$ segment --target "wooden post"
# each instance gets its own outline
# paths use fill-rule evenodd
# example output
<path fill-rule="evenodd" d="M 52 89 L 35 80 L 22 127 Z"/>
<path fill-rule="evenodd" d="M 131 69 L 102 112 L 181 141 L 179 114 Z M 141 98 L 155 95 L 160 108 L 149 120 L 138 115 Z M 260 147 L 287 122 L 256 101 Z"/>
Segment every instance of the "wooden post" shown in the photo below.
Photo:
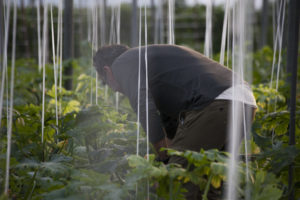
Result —
<path fill-rule="evenodd" d="M 295 146 L 295 120 L 296 102 L 297 80 L 297 61 L 298 57 L 299 25 L 299 20 L 300 0 L 289 0 L 288 9 L 288 28 L 287 35 L 288 33 L 287 50 L 287 68 L 288 78 L 287 80 L 290 86 L 290 93 L 289 108 L 290 114 L 289 135 L 289 145 Z M 294 166 L 292 163 L 289 167 L 289 177 L 288 181 L 289 187 L 289 200 L 294 200 L 295 196 L 294 191 L 295 184 L 294 183 Z"/>
<path fill-rule="evenodd" d="M 64 0 L 64 4 L 63 23 L 63 60 L 66 61 L 70 61 L 73 57 L 73 51 L 74 53 L 73 46 L 73 0 Z M 71 90 L 72 88 L 72 77 L 73 73 L 72 64 L 71 62 L 67 62 L 65 66 L 64 73 L 65 80 L 64 85 L 67 90 Z"/>

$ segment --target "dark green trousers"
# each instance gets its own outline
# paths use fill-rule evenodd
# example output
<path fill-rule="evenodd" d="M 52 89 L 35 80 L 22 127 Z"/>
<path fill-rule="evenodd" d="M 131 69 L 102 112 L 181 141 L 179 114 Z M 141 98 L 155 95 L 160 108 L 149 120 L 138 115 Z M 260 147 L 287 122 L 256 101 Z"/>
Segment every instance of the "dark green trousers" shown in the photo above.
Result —
<path fill-rule="evenodd" d="M 170 148 L 175 149 L 180 151 L 189 150 L 195 151 L 199 152 L 202 147 L 205 150 L 211 149 L 215 149 L 224 150 L 228 144 L 227 137 L 228 127 L 230 120 L 231 101 L 225 100 L 216 100 L 201 110 L 190 111 L 181 113 L 179 119 L 179 125 L 176 132 L 175 136 L 172 141 Z M 188 182 L 185 186 L 188 191 L 186 198 L 192 200 L 197 199 L 201 199 L 202 194 L 198 186 Z M 250 130 L 255 108 L 248 105 L 244 105 L 245 115 L 245 120 L 242 120 L 244 125 L 246 126 L 246 130 Z M 187 166 L 187 162 L 183 157 L 172 156 L 169 161 L 169 163 L 176 163 L 180 164 L 185 167 Z M 221 199 L 221 190 L 213 190 L 213 189 L 209 192 L 208 197 L 210 199 Z M 244 126 L 242 126 L 241 134 L 239 139 L 242 139 L 243 135 Z"/>

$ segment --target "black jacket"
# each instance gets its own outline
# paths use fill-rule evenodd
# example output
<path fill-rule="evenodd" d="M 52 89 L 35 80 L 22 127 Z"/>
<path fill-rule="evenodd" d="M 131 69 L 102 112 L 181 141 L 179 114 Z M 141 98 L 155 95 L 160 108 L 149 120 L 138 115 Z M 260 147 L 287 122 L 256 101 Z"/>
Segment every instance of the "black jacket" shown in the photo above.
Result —
<path fill-rule="evenodd" d="M 221 93 L 232 85 L 232 71 L 216 62 L 193 50 L 182 46 L 170 45 L 149 45 L 147 49 L 149 94 L 149 137 L 151 142 L 154 143 L 160 140 L 164 137 L 164 133 L 162 129 L 162 124 L 166 130 L 167 135 L 170 139 L 174 136 L 177 126 L 179 113 L 183 111 L 196 110 L 200 110 L 211 102 Z M 114 75 L 121 87 L 124 94 L 129 98 L 131 105 L 136 112 L 137 110 L 138 88 L 139 58 L 139 48 L 133 48 L 128 50 L 116 59 L 111 67 Z M 142 126 L 146 129 L 146 102 L 145 97 L 146 91 L 145 72 L 145 48 L 142 47 L 140 60 L 141 62 L 141 80 L 140 117 Z"/>

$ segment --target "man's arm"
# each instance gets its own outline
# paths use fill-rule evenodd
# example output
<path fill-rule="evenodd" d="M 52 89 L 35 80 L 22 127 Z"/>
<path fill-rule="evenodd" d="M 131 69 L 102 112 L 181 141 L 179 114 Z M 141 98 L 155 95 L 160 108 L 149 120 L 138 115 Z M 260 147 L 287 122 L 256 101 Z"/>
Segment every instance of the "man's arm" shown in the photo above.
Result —
<path fill-rule="evenodd" d="M 170 143 L 166 140 L 166 136 L 165 133 L 163 129 L 162 123 L 156 107 L 153 99 L 152 98 L 151 94 L 149 92 L 148 99 L 148 112 L 149 134 L 149 141 L 152 143 L 155 150 L 159 157 L 162 161 L 167 159 L 167 155 L 166 152 L 160 152 L 160 148 L 164 147 L 168 147 L 168 143 Z M 146 131 L 147 123 L 147 119 L 146 114 L 147 116 L 146 107 L 146 88 L 141 86 L 140 91 L 140 105 L 139 103 L 140 109 L 140 122 L 144 130 Z M 135 94 L 130 97 L 129 98 L 131 105 L 136 113 L 137 113 L 137 109 L 138 105 L 137 101 L 137 93 L 133 94 Z"/>

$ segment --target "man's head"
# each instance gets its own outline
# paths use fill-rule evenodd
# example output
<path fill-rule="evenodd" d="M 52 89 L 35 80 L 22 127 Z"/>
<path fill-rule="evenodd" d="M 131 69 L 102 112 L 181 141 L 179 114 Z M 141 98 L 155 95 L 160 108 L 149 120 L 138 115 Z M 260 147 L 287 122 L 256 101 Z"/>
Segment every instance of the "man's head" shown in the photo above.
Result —
<path fill-rule="evenodd" d="M 120 89 L 118 84 L 114 78 L 113 74 L 112 73 L 111 66 L 115 60 L 117 58 L 122 54 L 129 49 L 129 47 L 124 45 L 110 45 L 102 47 L 96 52 L 96 53 L 93 59 L 94 63 L 94 67 L 95 67 L 100 77 L 103 81 L 103 82 L 107 84 L 112 88 L 117 91 L 121 90 Z"/>

